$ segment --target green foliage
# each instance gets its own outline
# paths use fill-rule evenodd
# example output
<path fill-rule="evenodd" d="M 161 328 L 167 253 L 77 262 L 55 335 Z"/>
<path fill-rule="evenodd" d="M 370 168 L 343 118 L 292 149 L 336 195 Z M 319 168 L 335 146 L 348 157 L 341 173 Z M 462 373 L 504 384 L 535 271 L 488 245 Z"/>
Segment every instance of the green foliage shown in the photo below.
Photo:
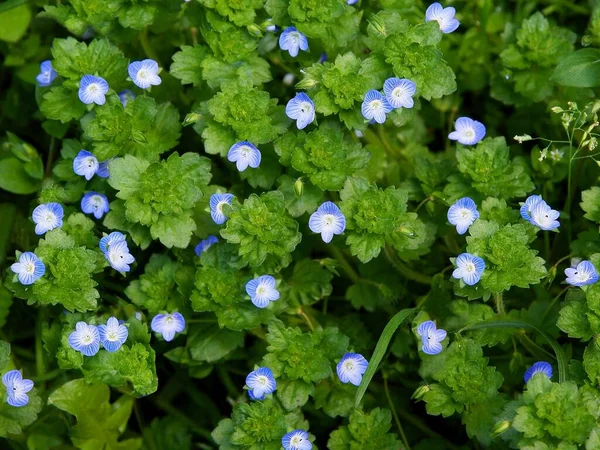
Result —
<path fill-rule="evenodd" d="M 360 448 L 368 445 L 372 445 L 382 449 L 390 450 L 399 448 L 400 444 L 395 434 L 389 432 L 391 428 L 391 414 L 389 410 L 377 408 L 368 413 L 358 410 L 354 410 L 350 415 L 348 426 L 343 426 L 331 433 L 327 446 L 331 450 L 340 450 L 352 448 Z"/>

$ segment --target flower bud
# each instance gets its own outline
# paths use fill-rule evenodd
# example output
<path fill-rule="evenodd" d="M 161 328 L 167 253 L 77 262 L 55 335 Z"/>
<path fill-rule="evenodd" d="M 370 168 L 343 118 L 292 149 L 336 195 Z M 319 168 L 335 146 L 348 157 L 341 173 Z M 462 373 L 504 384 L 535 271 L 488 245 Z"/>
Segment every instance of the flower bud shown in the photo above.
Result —
<path fill-rule="evenodd" d="M 200 113 L 192 112 L 187 114 L 183 122 L 183 126 L 186 126 L 191 125 L 199 121 L 201 117 Z"/>
<path fill-rule="evenodd" d="M 302 180 L 302 178 L 299 178 L 295 181 L 294 186 L 294 190 L 297 196 L 300 197 L 303 195 L 304 188 L 304 184 Z"/>
<path fill-rule="evenodd" d="M 300 81 L 296 84 L 296 88 L 299 89 L 309 89 L 317 85 L 318 81 L 313 78 L 309 76 L 305 76 L 305 78 Z"/>
<path fill-rule="evenodd" d="M 256 24 L 252 24 L 247 26 L 247 30 L 249 33 L 250 34 L 257 37 L 262 37 L 263 35 L 262 29 L 257 25 Z"/>
<path fill-rule="evenodd" d="M 374 14 L 369 22 L 370 26 L 374 29 L 375 32 L 383 36 L 387 36 L 387 33 L 384 21 L 378 16 Z"/>
<path fill-rule="evenodd" d="M 526 134 L 522 135 L 515 135 L 513 139 L 517 141 L 520 145 L 523 142 L 527 141 L 532 140 L 532 137 L 530 135 Z"/>
<path fill-rule="evenodd" d="M 498 436 L 503 433 L 511 426 L 511 422 L 507 420 L 506 420 L 496 424 L 492 430 L 492 438 Z"/>
<path fill-rule="evenodd" d="M 557 113 L 562 113 L 563 111 L 563 109 L 557 106 L 554 107 L 552 107 L 551 110 L 553 113 L 559 114 Z"/>
<path fill-rule="evenodd" d="M 423 385 L 418 388 L 415 391 L 411 397 L 411 399 L 420 400 L 423 398 L 426 393 L 430 391 L 430 386 L 428 385 Z"/>

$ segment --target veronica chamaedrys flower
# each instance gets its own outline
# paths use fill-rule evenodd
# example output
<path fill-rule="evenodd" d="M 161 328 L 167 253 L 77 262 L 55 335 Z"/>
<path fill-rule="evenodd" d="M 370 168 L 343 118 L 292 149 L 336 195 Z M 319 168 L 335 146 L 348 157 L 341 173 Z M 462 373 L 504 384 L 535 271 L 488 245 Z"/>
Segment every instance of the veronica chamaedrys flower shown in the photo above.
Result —
<path fill-rule="evenodd" d="M 589 260 L 585 260 L 578 263 L 576 267 L 567 268 L 564 272 L 567 277 L 566 280 L 567 283 L 573 286 L 584 286 L 593 284 L 597 282 L 599 278 L 598 272 L 593 264 Z"/>
<path fill-rule="evenodd" d="M 78 95 L 80 100 L 85 104 L 90 104 L 94 103 L 98 105 L 104 105 L 106 100 L 105 95 L 108 92 L 109 86 L 105 79 L 91 75 L 84 75 L 81 80 Z"/>
<path fill-rule="evenodd" d="M 57 72 L 53 69 L 52 64 L 50 60 L 45 60 L 40 65 L 40 73 L 36 77 L 37 84 L 41 87 L 46 87 L 50 85 L 54 80 L 57 76 Z"/>
<path fill-rule="evenodd" d="M 272 393 L 276 390 L 276 381 L 272 371 L 267 367 L 261 367 L 249 373 L 246 378 L 246 385 L 249 389 L 248 392 L 252 400 L 264 400 L 265 396 Z"/>
<path fill-rule="evenodd" d="M 447 337 L 447 332 L 442 329 L 437 329 L 435 323 L 431 319 L 420 324 L 417 329 L 417 332 L 421 338 L 422 342 L 422 351 L 429 355 L 439 354 L 443 349 L 441 342 Z"/>
<path fill-rule="evenodd" d="M 100 239 L 99 243 L 99 247 L 103 253 L 107 252 L 111 245 L 121 241 L 126 241 L 125 235 L 120 232 L 111 232 L 110 234 L 105 236 Z"/>
<path fill-rule="evenodd" d="M 402 79 L 395 77 L 387 79 L 384 83 L 384 88 L 383 88 L 386 99 L 393 108 L 413 108 L 414 104 L 413 96 L 416 92 L 416 87 L 415 83 L 408 79 Z"/>
<path fill-rule="evenodd" d="M 357 3 L 359 1 L 357 0 L 347 0 L 347 4 L 349 5 L 353 5 Z"/>
<path fill-rule="evenodd" d="M 531 211 L 534 205 L 539 202 L 542 201 L 542 197 L 539 195 L 532 195 L 527 198 L 525 202 L 520 208 L 520 214 L 522 218 L 528 221 L 531 221 Z"/>
<path fill-rule="evenodd" d="M 560 216 L 560 212 L 551 208 L 544 200 L 540 200 L 531 207 L 530 212 L 531 217 L 529 221 L 533 225 L 538 227 L 543 230 L 556 230 L 560 226 L 560 222 L 556 219 Z"/>
<path fill-rule="evenodd" d="M 73 169 L 75 174 L 82 176 L 89 180 L 95 175 L 99 168 L 100 164 L 97 158 L 92 153 L 85 150 L 80 150 L 80 151 L 73 161 Z"/>
<path fill-rule="evenodd" d="M 110 264 L 112 268 L 120 272 L 130 272 L 130 265 L 136 260 L 130 253 L 126 241 L 117 241 L 119 242 L 112 243 L 104 254 L 105 257 Z"/>
<path fill-rule="evenodd" d="M 176 312 L 171 314 L 157 314 L 152 320 L 151 325 L 151 329 L 155 332 L 161 333 L 163 337 L 166 341 L 172 341 L 176 333 L 182 332 L 185 328 L 185 319 L 180 313 Z"/>
<path fill-rule="evenodd" d="M 298 429 L 290 432 L 284 435 L 282 439 L 282 445 L 284 448 L 284 450 L 312 450 L 312 444 L 309 440 L 309 434 L 304 430 Z"/>
<path fill-rule="evenodd" d="M 133 100 L 135 99 L 135 95 L 131 90 L 127 89 L 124 90 L 118 93 L 118 96 L 123 106 L 126 107 L 128 101 Z"/>
<path fill-rule="evenodd" d="M 486 266 L 483 259 L 469 253 L 463 253 L 456 258 L 456 268 L 453 272 L 452 277 L 458 279 L 462 279 L 464 283 L 470 286 L 475 285 L 481 278 Z"/>
<path fill-rule="evenodd" d="M 544 361 L 540 361 L 533 364 L 532 366 L 528 368 L 524 375 L 524 381 L 527 383 L 534 375 L 538 373 L 542 373 L 550 379 L 552 377 L 553 373 L 552 367 L 549 363 Z"/>
<path fill-rule="evenodd" d="M 486 132 L 486 128 L 482 123 L 466 117 L 459 117 L 455 123 L 455 131 L 451 132 L 448 137 L 450 140 L 454 140 L 464 145 L 473 145 L 484 139 Z"/>
<path fill-rule="evenodd" d="M 456 12 L 454 7 L 449 7 L 443 8 L 442 5 L 436 2 L 432 4 L 427 8 L 426 13 L 426 22 L 435 20 L 439 23 L 440 29 L 443 33 L 450 33 L 456 30 L 460 24 L 458 20 L 454 18 Z"/>
<path fill-rule="evenodd" d="M 368 366 L 368 362 L 362 355 L 354 353 L 345 353 L 337 365 L 336 369 L 338 377 L 342 383 L 350 383 L 356 386 L 359 386 L 362 380 L 362 376 L 366 371 Z"/>
<path fill-rule="evenodd" d="M 365 95 L 364 100 L 361 107 L 361 111 L 364 118 L 368 120 L 373 120 L 378 123 L 383 124 L 386 120 L 386 115 L 394 109 L 392 106 L 380 92 L 376 90 L 369 90 Z"/>
<path fill-rule="evenodd" d="M 69 334 L 68 341 L 69 345 L 75 350 L 80 352 L 86 356 L 93 356 L 100 350 L 100 336 L 98 328 L 94 325 L 88 324 L 83 321 L 76 322 L 76 330 Z"/>
<path fill-rule="evenodd" d="M 286 114 L 291 120 L 296 120 L 297 129 L 303 129 L 315 120 L 315 106 L 313 102 L 307 94 L 300 92 L 294 98 L 290 99 L 286 106 Z"/>
<path fill-rule="evenodd" d="M 205 239 L 200 242 L 195 248 L 195 253 L 199 256 L 214 244 L 218 243 L 218 239 L 215 235 L 210 235 Z"/>
<path fill-rule="evenodd" d="M 109 212 L 109 203 L 107 197 L 102 194 L 95 192 L 91 191 L 84 195 L 81 201 L 81 208 L 84 213 L 89 214 L 93 214 L 97 220 L 103 217 L 103 215 Z"/>
<path fill-rule="evenodd" d="M 44 275 L 46 268 L 42 261 L 32 252 L 23 252 L 19 257 L 18 262 L 11 264 L 11 270 L 18 275 L 19 282 L 24 285 L 30 285 Z"/>
<path fill-rule="evenodd" d="M 258 168 L 261 161 L 261 153 L 254 145 L 247 141 L 243 141 L 235 144 L 229 149 L 227 157 L 230 162 L 235 162 L 238 171 L 243 172 L 248 166 L 252 168 Z"/>
<path fill-rule="evenodd" d="M 464 197 L 455 202 L 449 209 L 447 215 L 448 220 L 451 224 L 456 226 L 457 231 L 460 235 L 464 234 L 473 223 L 474 221 L 480 217 L 476 204 L 470 197 Z"/>
<path fill-rule="evenodd" d="M 18 370 L 12 370 L 5 373 L 2 378 L 2 382 L 6 388 L 7 398 L 7 403 L 14 407 L 21 407 L 27 405 L 29 402 L 29 396 L 26 394 L 33 389 L 34 383 L 28 379 L 23 379 L 21 372 Z"/>
<path fill-rule="evenodd" d="M 346 221 L 345 217 L 337 205 L 332 202 L 328 201 L 320 205 L 316 212 L 311 215 L 309 219 L 309 227 L 313 232 L 321 234 L 322 239 L 325 243 L 329 243 L 332 239 L 334 235 L 338 235 L 344 232 L 346 225 Z"/>
<path fill-rule="evenodd" d="M 246 287 L 246 292 L 250 297 L 253 304 L 259 308 L 264 308 L 268 306 L 270 302 L 278 300 L 280 296 L 279 292 L 276 288 L 275 278 L 270 275 L 264 275 L 247 282 Z"/>
<path fill-rule="evenodd" d="M 107 321 L 106 325 L 102 324 L 98 326 L 99 338 L 104 348 L 110 352 L 115 352 L 124 344 L 128 336 L 128 328 L 124 325 L 119 323 L 119 321 L 114 317 L 110 317 Z"/>
<path fill-rule="evenodd" d="M 134 84 L 143 89 L 147 89 L 152 86 L 160 85 L 162 81 L 158 74 L 159 70 L 158 63 L 151 59 L 146 59 L 141 61 L 135 61 L 129 64 L 128 69 L 128 73 Z"/>
<path fill-rule="evenodd" d="M 299 50 L 308 51 L 308 42 L 306 36 L 300 32 L 294 27 L 287 27 L 282 33 L 279 38 L 279 47 L 283 50 L 287 50 L 292 57 L 296 57 Z"/>
<path fill-rule="evenodd" d="M 219 225 L 223 224 L 227 220 L 227 216 L 223 212 L 222 208 L 226 204 L 230 205 L 232 200 L 235 197 L 231 194 L 227 193 L 216 193 L 211 196 L 209 203 L 211 212 L 211 216 L 214 222 Z"/>
<path fill-rule="evenodd" d="M 63 207 L 58 203 L 51 202 L 51 203 L 42 204 L 38 206 L 33 210 L 32 217 L 33 220 L 36 225 L 35 232 L 38 235 L 42 235 L 51 230 L 62 226 L 64 214 Z"/>

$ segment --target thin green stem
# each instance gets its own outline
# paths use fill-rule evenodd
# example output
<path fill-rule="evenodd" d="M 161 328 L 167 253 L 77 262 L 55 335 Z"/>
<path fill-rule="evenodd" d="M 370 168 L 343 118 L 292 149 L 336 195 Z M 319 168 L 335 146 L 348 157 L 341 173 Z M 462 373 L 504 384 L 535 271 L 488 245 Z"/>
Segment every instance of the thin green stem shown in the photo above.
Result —
<path fill-rule="evenodd" d="M 334 246 L 327 246 L 328 250 L 331 254 L 340 264 L 350 279 L 353 283 L 357 283 L 360 281 L 360 277 L 356 271 L 352 267 L 344 256 L 341 250 Z"/>
<path fill-rule="evenodd" d="M 160 400 L 154 400 L 155 405 L 164 411 L 178 418 L 182 421 L 186 423 L 189 428 L 191 432 L 203 437 L 210 442 L 213 442 L 212 436 L 210 432 L 198 426 L 195 421 L 179 410 L 179 409 L 172 406 L 168 403 Z"/>
<path fill-rule="evenodd" d="M 60 375 L 63 371 L 63 370 L 59 368 L 49 372 L 43 373 L 43 374 L 30 377 L 33 382 L 37 383 L 53 379 Z"/>
<path fill-rule="evenodd" d="M 501 292 L 494 294 L 494 300 L 496 308 L 498 315 L 502 316 L 505 315 L 505 309 L 502 292 Z"/>
<path fill-rule="evenodd" d="M 57 150 L 56 141 L 55 137 L 51 137 L 49 150 L 44 175 L 45 178 L 49 178 L 51 176 L 52 172 L 53 163 L 55 159 Z"/>
<path fill-rule="evenodd" d="M 415 271 L 398 260 L 394 258 L 391 251 L 386 245 L 384 248 L 384 253 L 389 261 L 395 269 L 405 277 L 410 280 L 417 282 L 421 284 L 430 285 L 432 281 L 432 277 Z"/>
<path fill-rule="evenodd" d="M 558 300 L 569 288 L 569 286 L 567 286 L 556 296 L 554 298 L 550 303 L 544 312 L 541 318 L 540 322 L 542 322 Z"/>
<path fill-rule="evenodd" d="M 39 307 L 36 323 L 36 333 L 35 348 L 36 370 L 36 375 L 38 378 L 43 376 L 45 373 L 45 368 L 43 348 L 42 335 L 42 326 L 45 321 L 45 310 L 43 307 Z"/>
<path fill-rule="evenodd" d="M 231 397 L 237 397 L 238 393 L 238 390 L 232 380 L 229 374 L 225 368 L 221 365 L 217 365 L 217 371 L 218 375 L 222 382 L 225 386 L 228 392 Z"/>
<path fill-rule="evenodd" d="M 315 330 L 315 328 L 311 321 L 309 317 L 301 308 L 298 309 L 298 314 L 304 319 L 308 326 L 310 330 L 314 332 Z"/>
<path fill-rule="evenodd" d="M 390 395 L 388 385 L 387 378 L 387 374 L 384 373 L 383 376 L 384 389 L 390 409 L 394 418 L 395 422 L 405 446 L 406 450 L 410 450 L 410 446 L 399 418 L 394 404 Z"/>
<path fill-rule="evenodd" d="M 146 27 L 139 35 L 140 43 L 147 57 L 156 61 L 159 62 L 159 58 L 151 45 L 148 38 L 148 32 Z"/>

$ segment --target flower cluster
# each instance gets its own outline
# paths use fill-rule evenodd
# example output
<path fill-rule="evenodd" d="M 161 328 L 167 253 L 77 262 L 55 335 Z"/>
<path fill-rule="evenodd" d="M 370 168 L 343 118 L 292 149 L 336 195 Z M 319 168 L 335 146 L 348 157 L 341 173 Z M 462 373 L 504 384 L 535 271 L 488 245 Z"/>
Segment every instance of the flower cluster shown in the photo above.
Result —
<path fill-rule="evenodd" d="M 365 95 L 361 108 L 362 114 L 364 118 L 372 123 L 377 123 L 381 124 L 385 123 L 387 114 L 395 109 L 406 108 L 412 108 L 414 105 L 413 97 L 416 92 L 416 84 L 411 80 L 394 77 L 386 80 L 383 87 L 383 94 L 379 91 L 371 89 Z"/>
<path fill-rule="evenodd" d="M 128 337 L 128 328 L 122 324 L 114 317 L 110 317 L 105 324 L 97 326 L 81 321 L 77 322 L 75 329 L 68 337 L 68 342 L 71 348 L 82 353 L 83 355 L 91 357 L 97 354 L 101 346 L 110 352 L 117 352 L 126 341 Z"/>

